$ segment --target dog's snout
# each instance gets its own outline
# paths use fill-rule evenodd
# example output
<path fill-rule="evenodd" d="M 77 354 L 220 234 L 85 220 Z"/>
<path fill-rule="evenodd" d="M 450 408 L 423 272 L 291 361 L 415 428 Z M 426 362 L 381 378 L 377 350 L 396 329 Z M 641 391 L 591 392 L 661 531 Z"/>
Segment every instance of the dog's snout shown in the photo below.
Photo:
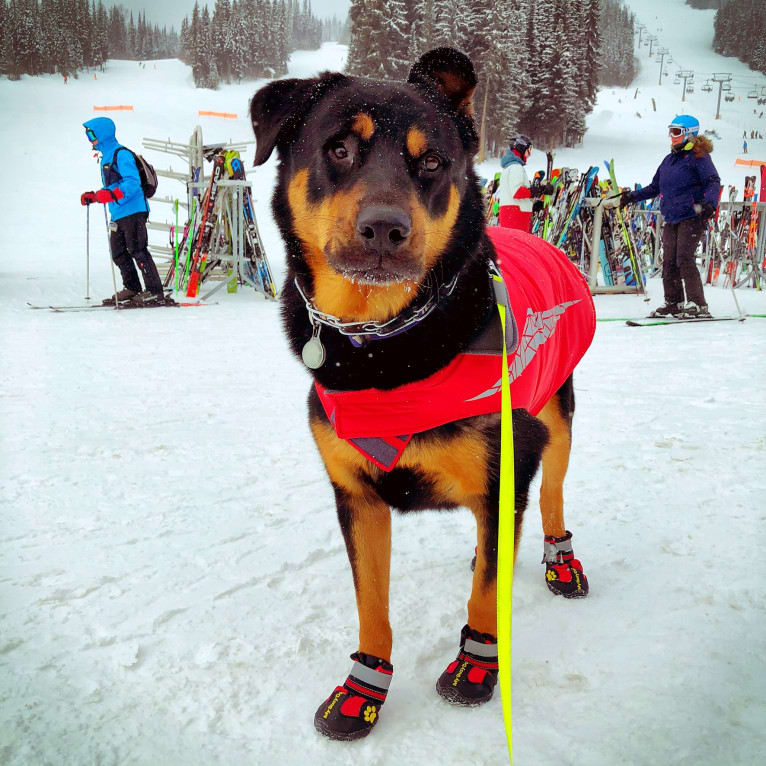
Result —
<path fill-rule="evenodd" d="M 362 244 L 367 248 L 385 252 L 391 252 L 397 249 L 409 238 L 411 231 L 411 218 L 407 212 L 398 207 L 381 205 L 373 205 L 365 208 L 361 211 L 357 219 L 357 235 Z"/>

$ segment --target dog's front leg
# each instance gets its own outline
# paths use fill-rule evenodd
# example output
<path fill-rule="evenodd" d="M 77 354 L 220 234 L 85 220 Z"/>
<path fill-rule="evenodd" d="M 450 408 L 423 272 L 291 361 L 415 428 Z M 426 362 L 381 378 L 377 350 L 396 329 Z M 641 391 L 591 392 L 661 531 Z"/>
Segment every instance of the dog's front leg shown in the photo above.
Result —
<path fill-rule="evenodd" d="M 439 678 L 436 685 L 437 693 L 453 704 L 467 706 L 479 705 L 491 699 L 497 678 L 498 668 L 497 641 L 497 537 L 498 529 L 496 492 L 491 492 L 492 498 L 484 497 L 469 504 L 474 513 L 477 525 L 477 548 L 471 595 L 468 604 L 468 622 L 461 631 L 459 652 L 457 657 Z"/>
<path fill-rule="evenodd" d="M 370 491 L 364 494 L 354 494 L 335 485 L 336 502 L 339 522 L 342 530 L 353 575 L 359 622 L 359 652 L 381 658 L 390 662 L 392 645 L 392 632 L 389 620 L 389 594 L 391 539 L 391 513 L 389 507 Z"/>
<path fill-rule="evenodd" d="M 350 656 L 354 663 L 343 685 L 337 687 L 318 709 L 314 719 L 317 730 L 332 739 L 351 740 L 366 736 L 378 720 L 379 711 L 386 698 L 393 671 L 390 661 L 392 642 L 392 633 L 388 617 L 388 606 L 391 538 L 391 515 L 389 507 L 369 490 L 365 493 L 353 493 L 334 484 L 339 522 L 342 529 L 353 574 L 359 620 L 359 650 Z"/>
<path fill-rule="evenodd" d="M 386 698 L 393 671 L 391 663 L 392 633 L 388 617 L 391 538 L 391 510 L 378 496 L 367 480 L 367 467 L 362 456 L 347 443 L 337 437 L 318 409 L 314 400 L 312 431 L 335 492 L 337 512 L 352 570 L 359 620 L 359 649 L 350 656 L 354 663 L 343 685 L 337 686 L 316 712 L 314 719 L 317 731 L 333 739 L 352 740 L 366 736 L 377 722 L 380 709 Z"/>

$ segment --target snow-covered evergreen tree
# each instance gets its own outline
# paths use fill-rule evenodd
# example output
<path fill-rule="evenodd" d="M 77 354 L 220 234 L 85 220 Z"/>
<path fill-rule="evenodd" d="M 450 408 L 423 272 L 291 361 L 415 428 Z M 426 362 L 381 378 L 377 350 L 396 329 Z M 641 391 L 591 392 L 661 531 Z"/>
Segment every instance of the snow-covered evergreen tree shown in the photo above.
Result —
<path fill-rule="evenodd" d="M 585 117 L 595 100 L 600 57 L 600 2 L 609 3 L 617 0 L 417 0 L 407 5 L 403 17 L 405 28 L 392 20 L 396 5 L 387 0 L 352 0 L 349 17 L 352 30 L 346 70 L 352 74 L 394 79 L 404 78 L 410 66 L 423 52 L 440 45 L 454 46 L 472 59 L 479 80 L 474 96 L 474 110 L 484 143 L 490 151 L 500 151 L 516 132 L 527 132 L 540 147 L 579 141 L 584 131 Z M 394 64 L 404 37 L 407 52 Z M 632 36 L 627 54 L 632 58 Z"/>

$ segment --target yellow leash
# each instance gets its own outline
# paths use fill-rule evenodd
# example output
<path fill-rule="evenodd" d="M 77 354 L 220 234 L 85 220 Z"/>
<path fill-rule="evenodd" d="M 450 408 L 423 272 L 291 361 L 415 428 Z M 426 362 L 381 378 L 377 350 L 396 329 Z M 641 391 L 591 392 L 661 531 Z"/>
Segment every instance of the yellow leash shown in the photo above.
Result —
<path fill-rule="evenodd" d="M 515 496 L 512 415 L 505 329 L 506 325 L 506 307 L 498 303 L 503 338 L 501 401 L 501 443 L 497 566 L 497 629 L 499 669 L 498 676 L 504 723 L 509 753 L 509 763 L 513 763 L 511 685 L 512 590 L 513 586 Z M 502 281 L 499 277 L 493 275 L 493 280 Z"/>

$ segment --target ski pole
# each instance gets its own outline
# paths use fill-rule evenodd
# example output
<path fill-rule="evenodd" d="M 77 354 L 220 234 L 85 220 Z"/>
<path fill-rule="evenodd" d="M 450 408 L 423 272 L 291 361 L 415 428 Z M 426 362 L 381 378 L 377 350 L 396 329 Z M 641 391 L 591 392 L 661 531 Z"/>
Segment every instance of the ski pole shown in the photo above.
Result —
<path fill-rule="evenodd" d="M 174 271 L 175 287 L 178 291 L 178 271 L 179 251 L 178 228 L 178 211 L 179 203 L 178 199 L 174 199 L 175 217 L 175 225 L 173 234 L 174 238 Z"/>
<path fill-rule="evenodd" d="M 110 232 L 106 209 L 106 205 L 103 206 L 109 253 L 113 281 L 114 293 L 115 309 L 119 311 L 119 301 L 117 297 L 117 293 L 116 280 L 113 257 L 112 256 Z"/>
<path fill-rule="evenodd" d="M 85 299 L 90 301 L 89 290 L 89 215 L 90 203 L 86 207 L 86 294 Z"/>

